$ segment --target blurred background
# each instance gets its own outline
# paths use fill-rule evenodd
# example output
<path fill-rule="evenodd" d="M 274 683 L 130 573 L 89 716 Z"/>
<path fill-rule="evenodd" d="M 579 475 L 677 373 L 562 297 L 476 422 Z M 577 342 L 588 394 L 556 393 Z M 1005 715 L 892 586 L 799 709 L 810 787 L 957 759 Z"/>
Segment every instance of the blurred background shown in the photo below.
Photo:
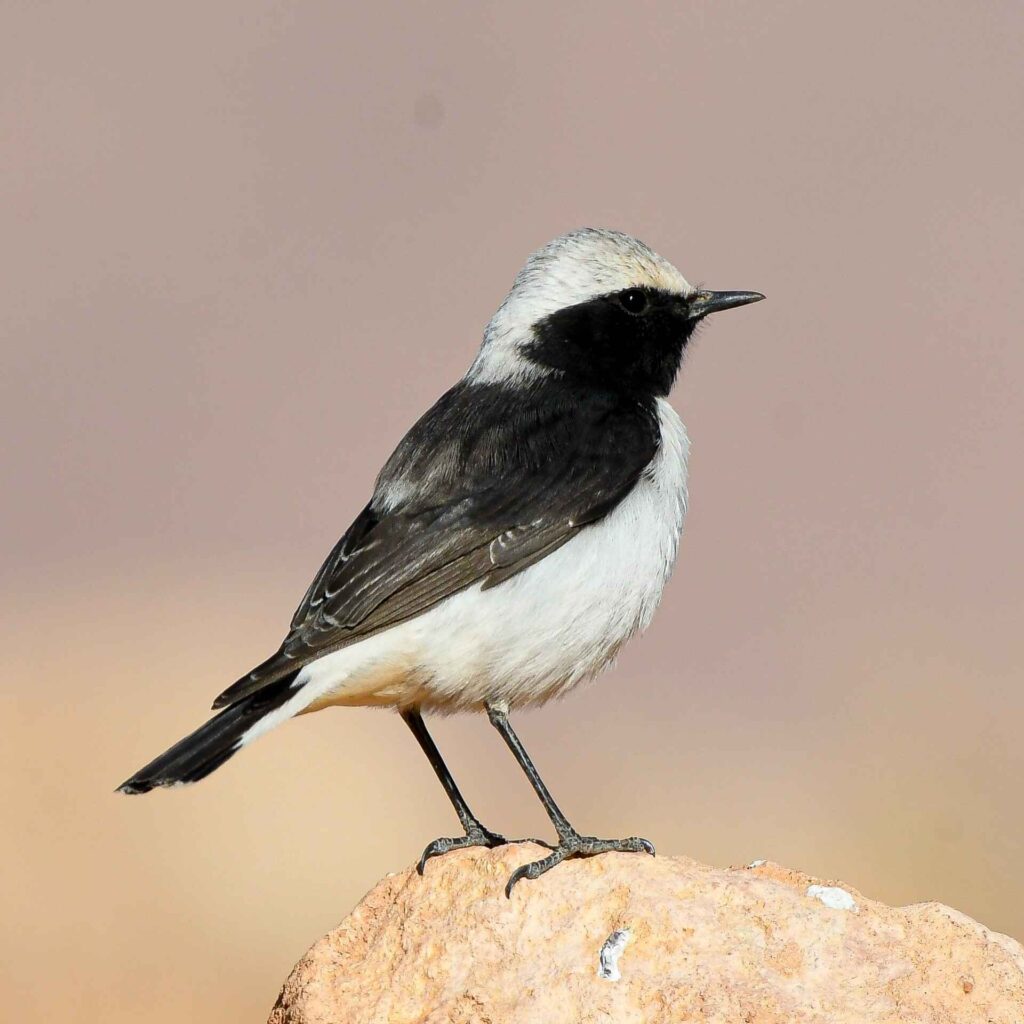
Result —
<path fill-rule="evenodd" d="M 339 709 L 286 724 L 196 788 L 129 800 L 112 791 L 131 772 L 204 719 L 213 695 L 275 648 L 315 568 L 368 496 L 377 469 L 410 424 L 469 365 L 485 323 L 529 251 L 582 224 L 618 227 L 641 237 L 706 286 L 764 290 L 770 301 L 712 321 L 693 347 L 674 397 L 692 434 L 691 507 L 678 570 L 652 628 L 597 685 L 516 723 L 555 794 L 579 828 L 601 835 L 647 834 L 660 850 L 726 866 L 768 857 L 896 904 L 935 899 L 1024 938 L 1022 773 L 1024 347 L 1021 343 L 1023 8 L 1019 2 L 818 4 L 810 2 L 579 4 L 20 3 L 7 0 L 0 37 L 0 336 L 2 735 L 0 746 L 0 988 L 10 1020 L 261 1021 L 292 963 L 384 874 L 410 865 L 428 840 L 457 829 L 447 801 L 416 745 L 393 714 Z M 544 814 L 498 738 L 482 718 L 437 721 L 438 744 L 482 819 L 509 835 L 546 832 Z"/>

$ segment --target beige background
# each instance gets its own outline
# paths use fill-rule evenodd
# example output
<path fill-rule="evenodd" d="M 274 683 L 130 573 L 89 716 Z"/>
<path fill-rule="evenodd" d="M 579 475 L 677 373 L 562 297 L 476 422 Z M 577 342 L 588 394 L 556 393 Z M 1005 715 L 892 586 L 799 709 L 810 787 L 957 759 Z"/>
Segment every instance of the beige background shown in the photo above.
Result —
<path fill-rule="evenodd" d="M 692 507 L 678 570 L 651 632 L 596 686 L 518 724 L 569 817 L 597 834 L 646 833 L 660 848 L 727 865 L 763 856 L 852 883 L 886 902 L 942 899 L 996 927 L 1024 937 L 1022 500 L 1022 109 L 1024 8 L 1019 2 L 546 4 L 5 3 L 0 7 L 2 572 L 0 990 L 10 1020 L 258 1021 L 292 962 L 382 874 L 407 864 L 455 819 L 406 729 L 389 714 L 339 710 L 288 724 L 195 789 L 128 801 L 111 791 L 129 772 L 201 721 L 214 694 L 274 648 L 314 569 L 367 496 L 376 470 L 408 425 L 470 362 L 484 324 L 530 249 L 581 223 L 634 232 L 709 287 L 763 289 L 770 301 L 712 321 L 691 353 L 675 396 L 693 436 Z M 488 824 L 512 834 L 545 830 L 541 810 L 484 720 L 448 720 L 436 730 L 458 778 Z"/>

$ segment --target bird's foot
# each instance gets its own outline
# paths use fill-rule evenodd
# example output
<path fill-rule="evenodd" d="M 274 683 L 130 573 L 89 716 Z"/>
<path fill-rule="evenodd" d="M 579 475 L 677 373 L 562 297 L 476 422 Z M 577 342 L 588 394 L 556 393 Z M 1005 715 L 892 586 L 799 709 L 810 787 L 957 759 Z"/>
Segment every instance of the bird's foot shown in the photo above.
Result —
<path fill-rule="evenodd" d="M 422 876 L 428 860 L 454 850 L 476 847 L 482 847 L 491 849 L 512 843 L 531 843 L 555 850 L 547 841 L 533 838 L 510 840 L 499 834 L 492 832 L 480 824 L 468 828 L 466 834 L 460 837 L 444 837 L 433 840 L 425 849 L 417 865 L 417 871 Z"/>
<path fill-rule="evenodd" d="M 534 880 L 566 859 L 581 857 L 589 857 L 608 852 L 644 852 L 652 856 L 656 855 L 654 847 L 647 839 L 635 837 L 618 840 L 581 836 L 573 831 L 560 837 L 558 845 L 552 848 L 552 853 L 540 860 L 531 862 L 516 869 L 508 880 L 505 891 L 506 896 L 510 897 L 514 886 L 524 878 Z"/>
<path fill-rule="evenodd" d="M 478 823 L 468 828 L 464 836 L 451 838 L 444 837 L 433 840 L 424 850 L 417 865 L 417 871 L 422 877 L 427 860 L 454 850 L 478 846 L 488 848 L 493 848 L 507 844 L 508 840 L 502 835 L 492 832 Z"/>

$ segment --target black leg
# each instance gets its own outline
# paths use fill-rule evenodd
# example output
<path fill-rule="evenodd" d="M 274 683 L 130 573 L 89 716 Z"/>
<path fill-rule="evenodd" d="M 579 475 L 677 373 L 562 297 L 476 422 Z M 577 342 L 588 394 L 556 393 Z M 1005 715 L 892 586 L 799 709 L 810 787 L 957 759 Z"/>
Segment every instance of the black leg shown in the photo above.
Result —
<path fill-rule="evenodd" d="M 489 719 L 509 747 L 542 803 L 557 832 L 559 843 L 546 858 L 521 866 L 511 876 L 506 887 L 506 896 L 510 896 L 515 884 L 523 878 L 535 879 L 566 859 L 574 857 L 587 857 L 606 852 L 645 852 L 654 856 L 654 847 L 648 840 L 635 837 L 619 840 L 611 840 L 582 836 L 573 828 L 555 802 L 524 747 L 508 721 L 506 711 L 495 706 L 487 705 Z"/>
<path fill-rule="evenodd" d="M 465 832 L 465 836 L 454 838 L 439 838 L 427 845 L 416 867 L 421 876 L 428 859 L 454 849 L 478 846 L 492 848 L 506 843 L 506 839 L 484 827 L 471 810 L 446 766 L 437 747 L 429 733 L 418 709 L 403 709 L 400 714 L 421 746 L 451 802 Z"/>

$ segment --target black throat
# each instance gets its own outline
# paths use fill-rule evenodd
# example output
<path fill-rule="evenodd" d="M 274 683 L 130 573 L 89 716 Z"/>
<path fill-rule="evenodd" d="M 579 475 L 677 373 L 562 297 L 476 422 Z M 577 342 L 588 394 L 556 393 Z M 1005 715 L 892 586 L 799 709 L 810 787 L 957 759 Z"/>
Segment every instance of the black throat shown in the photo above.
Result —
<path fill-rule="evenodd" d="M 664 396 L 668 394 L 678 373 L 685 347 L 693 333 L 697 321 L 689 318 L 688 300 L 676 294 L 645 288 L 612 293 L 559 310 L 533 326 L 534 341 L 523 349 L 525 356 L 537 364 L 560 371 L 567 379 L 614 391 L 650 396 Z"/>

